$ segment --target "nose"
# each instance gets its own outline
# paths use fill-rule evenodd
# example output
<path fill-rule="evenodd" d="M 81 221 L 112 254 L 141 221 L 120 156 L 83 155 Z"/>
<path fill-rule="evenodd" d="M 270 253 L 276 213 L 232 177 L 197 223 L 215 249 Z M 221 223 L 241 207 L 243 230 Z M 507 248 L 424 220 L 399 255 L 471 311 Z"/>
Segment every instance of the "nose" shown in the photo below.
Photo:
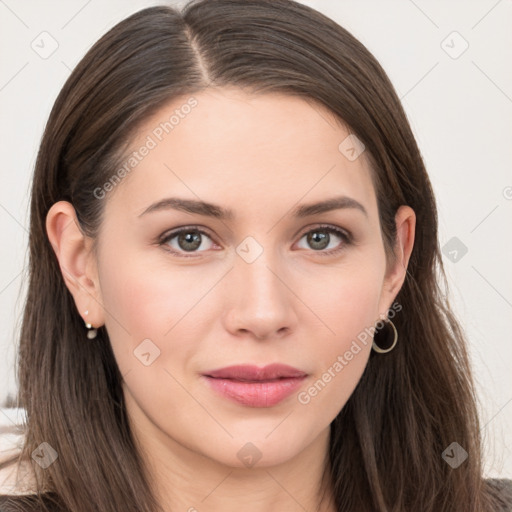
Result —
<path fill-rule="evenodd" d="M 265 251 L 254 261 L 249 263 L 239 256 L 235 258 L 234 267 L 229 274 L 229 287 L 227 301 L 229 306 L 224 317 L 225 327 L 231 334 L 238 337 L 249 336 L 259 340 L 272 339 L 278 339 L 295 330 L 298 318 L 296 308 L 300 302 L 295 294 L 292 279 L 290 273 L 283 269 L 276 259 L 269 257 L 270 251 Z"/>

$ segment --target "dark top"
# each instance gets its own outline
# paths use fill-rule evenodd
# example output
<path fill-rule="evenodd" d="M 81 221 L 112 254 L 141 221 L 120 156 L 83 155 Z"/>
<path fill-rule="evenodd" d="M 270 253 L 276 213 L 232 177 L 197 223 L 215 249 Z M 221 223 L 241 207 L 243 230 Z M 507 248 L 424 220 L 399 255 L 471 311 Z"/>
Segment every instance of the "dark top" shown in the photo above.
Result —
<path fill-rule="evenodd" d="M 0 495 L 0 512 L 37 512 L 37 503 L 35 495 L 26 495 L 22 496 L 16 495 Z M 487 479 L 486 481 L 492 490 L 494 495 L 499 503 L 498 508 L 495 509 L 495 512 L 512 512 L 512 479 Z M 64 510 L 53 503 L 53 500 L 48 499 L 43 494 L 45 503 L 51 512 L 64 512 Z"/>
<path fill-rule="evenodd" d="M 512 512 L 512 479 L 487 479 L 486 481 L 491 485 L 494 490 L 494 493 L 500 503 L 501 508 L 496 509 L 496 512 Z"/>

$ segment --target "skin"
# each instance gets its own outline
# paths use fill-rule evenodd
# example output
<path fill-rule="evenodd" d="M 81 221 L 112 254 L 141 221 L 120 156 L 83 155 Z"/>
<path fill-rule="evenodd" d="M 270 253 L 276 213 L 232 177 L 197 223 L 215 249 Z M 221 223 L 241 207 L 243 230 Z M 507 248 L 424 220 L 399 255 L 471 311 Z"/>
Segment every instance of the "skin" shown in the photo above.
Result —
<path fill-rule="evenodd" d="M 327 110 L 301 98 L 277 94 L 251 95 L 238 89 L 208 90 L 194 96 L 199 104 L 106 196 L 97 257 L 91 250 L 91 241 L 79 231 L 73 207 L 64 200 L 53 205 L 47 216 L 47 232 L 80 315 L 94 326 L 105 325 L 121 372 L 130 424 L 149 468 L 150 479 L 165 510 L 239 511 L 240 505 L 249 512 L 318 510 L 317 499 L 328 448 L 330 424 L 346 403 L 362 374 L 371 351 L 371 341 L 306 405 L 297 400 L 298 391 L 274 407 L 253 408 L 229 401 L 206 386 L 200 375 L 208 370 L 245 363 L 261 366 L 276 362 L 286 363 L 309 374 L 298 392 L 309 389 L 363 331 L 385 315 L 403 284 L 414 241 L 415 215 L 411 207 L 401 206 L 396 215 L 397 234 L 396 261 L 387 271 L 374 188 L 365 152 L 351 162 L 337 148 L 349 133 Z M 222 220 L 170 209 L 139 215 L 152 203 L 169 196 L 208 201 L 235 210 L 234 220 Z M 208 233 L 191 258 L 173 255 L 154 240 L 176 228 L 198 225 Z M 351 207 L 297 219 L 289 213 L 296 206 L 343 194 L 362 203 L 369 215 Z M 189 99 L 185 97 L 166 105 L 138 131 L 131 150 L 139 148 L 155 128 Z M 329 243 L 315 245 L 304 236 L 323 222 L 352 232 L 352 245 L 332 233 Z M 264 252 L 249 264 L 235 250 L 248 235 L 255 239 Z M 157 347 L 161 354 L 147 367 L 133 353 L 145 338 Z M 249 468 L 236 453 L 250 441 L 262 457 Z M 185 255 L 190 254 L 176 236 L 166 244 Z M 335 510 L 328 491 L 321 511 Z M 342 247 L 336 255 L 321 254 Z"/>

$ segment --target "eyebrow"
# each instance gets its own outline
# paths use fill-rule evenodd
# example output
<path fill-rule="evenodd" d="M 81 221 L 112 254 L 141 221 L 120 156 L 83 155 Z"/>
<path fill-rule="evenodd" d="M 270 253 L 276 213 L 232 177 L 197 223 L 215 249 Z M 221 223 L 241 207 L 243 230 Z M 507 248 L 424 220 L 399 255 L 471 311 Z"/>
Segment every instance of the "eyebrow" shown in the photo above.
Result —
<path fill-rule="evenodd" d="M 171 197 L 163 199 L 150 205 L 138 216 L 139 218 L 149 213 L 163 210 L 172 209 L 198 215 L 207 216 L 223 220 L 233 220 L 235 217 L 234 211 L 214 204 L 202 201 Z M 292 215 L 297 218 L 302 218 L 339 209 L 355 209 L 360 211 L 368 218 L 368 213 L 364 206 L 354 199 L 346 196 L 338 196 L 326 200 L 314 203 L 300 205 L 292 210 Z"/>

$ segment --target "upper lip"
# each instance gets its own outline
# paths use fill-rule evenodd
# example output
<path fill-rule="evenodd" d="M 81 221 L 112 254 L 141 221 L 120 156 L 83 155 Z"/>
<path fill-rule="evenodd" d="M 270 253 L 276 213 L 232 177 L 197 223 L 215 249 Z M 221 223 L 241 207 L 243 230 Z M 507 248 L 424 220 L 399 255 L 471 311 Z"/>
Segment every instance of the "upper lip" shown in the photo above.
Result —
<path fill-rule="evenodd" d="M 222 368 L 206 372 L 203 375 L 215 378 L 220 378 L 240 380 L 263 381 L 281 378 L 302 377 L 306 376 L 306 373 L 291 366 L 277 363 L 262 367 L 258 367 L 253 365 L 236 365 Z"/>

